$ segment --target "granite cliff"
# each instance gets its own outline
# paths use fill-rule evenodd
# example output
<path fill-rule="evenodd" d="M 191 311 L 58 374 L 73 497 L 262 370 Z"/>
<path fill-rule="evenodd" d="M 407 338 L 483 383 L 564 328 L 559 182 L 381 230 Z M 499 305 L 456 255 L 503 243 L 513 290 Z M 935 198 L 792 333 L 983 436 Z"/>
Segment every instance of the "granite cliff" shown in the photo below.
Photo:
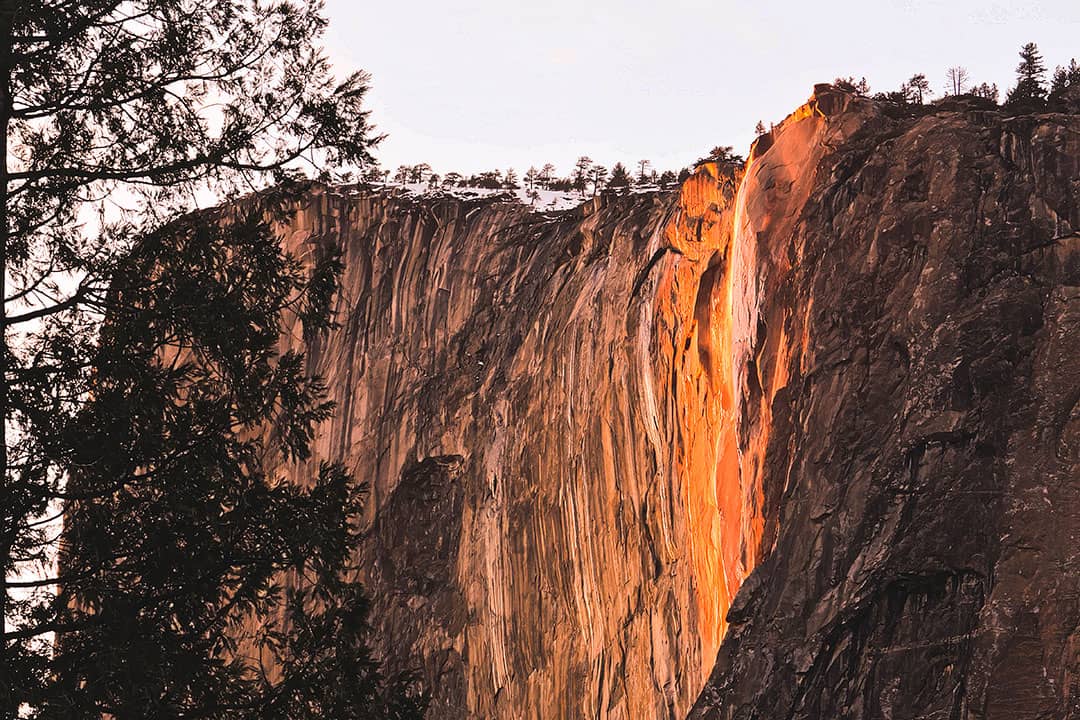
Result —
<path fill-rule="evenodd" d="M 1080 718 L 1080 185 L 1080 117 L 1064 115 L 1007 117 L 995 109 L 961 103 L 918 117 L 893 117 L 870 101 L 821 91 L 805 117 L 788 123 L 756 149 L 740 193 L 748 202 L 739 236 L 756 245 L 754 312 L 761 328 L 750 353 L 759 367 L 785 366 L 786 387 L 773 403 L 762 460 L 766 529 L 757 568 L 741 589 L 728 615 L 729 628 L 709 681 L 690 718 Z M 775 334 L 805 338 L 798 354 L 771 349 L 768 339 Z M 757 391 L 752 381 L 740 393 L 750 399 Z"/>
<path fill-rule="evenodd" d="M 362 554 L 384 650 L 405 665 L 421 659 L 424 683 L 433 691 L 432 718 L 679 717 L 696 698 L 715 655 L 728 602 L 746 569 L 738 564 L 740 527 L 752 524 L 740 495 L 728 498 L 728 526 L 722 526 L 713 490 L 718 441 L 733 395 L 721 393 L 724 334 L 713 319 L 722 281 L 714 255 L 720 225 L 699 233 L 709 211 L 704 203 L 688 216 L 673 194 L 598 198 L 571 212 L 543 216 L 515 203 L 328 192 L 314 196 L 290 229 L 289 243 L 339 241 L 345 251 L 338 331 L 308 346 L 311 369 L 327 379 L 340 412 L 317 439 L 317 456 L 342 458 L 371 484 L 371 528 Z M 734 175 L 711 167 L 698 181 L 710 197 L 734 198 Z"/>
<path fill-rule="evenodd" d="M 1006 116 L 999 110 L 961 103 L 911 115 L 821 85 L 811 100 L 756 143 L 745 169 L 704 163 L 678 192 L 599 197 L 572 211 L 544 215 L 512 202 L 411 197 L 346 188 L 312 191 L 281 236 L 300 253 L 340 246 L 345 266 L 334 333 L 305 339 L 299 328 L 286 328 L 282 344 L 306 347 L 310 370 L 326 378 L 339 411 L 316 440 L 316 456 L 343 460 L 372 490 L 362 557 L 382 650 L 396 667 L 416 665 L 433 698 L 431 718 L 1033 718 L 1080 718 L 1080 234 L 1080 116 Z"/>

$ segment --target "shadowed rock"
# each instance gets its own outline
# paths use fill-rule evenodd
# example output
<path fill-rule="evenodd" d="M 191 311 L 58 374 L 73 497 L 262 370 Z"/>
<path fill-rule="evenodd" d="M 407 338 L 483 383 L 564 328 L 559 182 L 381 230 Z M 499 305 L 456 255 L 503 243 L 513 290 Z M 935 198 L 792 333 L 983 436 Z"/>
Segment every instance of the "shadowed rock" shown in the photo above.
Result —
<path fill-rule="evenodd" d="M 811 187 L 804 200 L 760 200 L 767 226 L 756 233 L 760 323 L 809 338 L 800 357 L 782 357 L 758 340 L 749 351 L 759 364 L 787 364 L 787 388 L 776 397 L 763 464 L 767 526 L 761 561 L 730 608 L 728 633 L 692 718 L 1066 718 L 1080 717 L 1080 543 L 1080 467 L 1077 454 L 1080 404 L 1080 117 L 1059 115 L 1007 117 L 996 111 L 935 112 L 913 120 L 885 120 L 871 102 L 853 98 L 839 115 L 800 120 L 751 163 L 741 192 L 754 195 L 792 174 Z M 786 149 L 784 136 L 807 124 L 817 125 L 810 140 L 800 136 Z M 786 224 L 776 226 L 776 207 L 785 206 Z M 810 159 L 787 167 L 790 156 Z"/>

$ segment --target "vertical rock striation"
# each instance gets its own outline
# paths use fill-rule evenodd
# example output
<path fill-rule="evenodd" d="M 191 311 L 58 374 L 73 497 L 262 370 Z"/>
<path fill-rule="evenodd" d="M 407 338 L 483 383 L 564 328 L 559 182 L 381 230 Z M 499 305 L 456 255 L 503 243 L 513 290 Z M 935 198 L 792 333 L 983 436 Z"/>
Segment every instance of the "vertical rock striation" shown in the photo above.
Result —
<path fill-rule="evenodd" d="M 374 605 L 372 614 L 392 665 L 420 660 L 422 681 L 433 693 L 432 718 L 668 718 L 684 716 L 704 682 L 717 649 L 728 604 L 748 566 L 739 547 L 740 528 L 751 525 L 738 492 L 716 504 L 718 453 L 735 460 L 730 421 L 733 403 L 725 311 L 727 264 L 721 245 L 730 239 L 730 225 L 720 221 L 735 197 L 734 173 L 709 165 L 682 192 L 599 198 L 571 212 L 543 216 L 511 203 L 316 192 L 284 232 L 291 247 L 310 253 L 331 242 L 343 248 L 345 271 L 337 308 L 340 328 L 327 336 L 303 339 L 299 328 L 287 328 L 284 343 L 306 346 L 311 370 L 326 378 L 339 411 L 316 440 L 316 457 L 341 458 L 371 489 L 369 538 L 361 552 Z"/>
<path fill-rule="evenodd" d="M 1080 543 L 1080 118 L 1063 115 L 1007 117 L 994 108 L 963 102 L 911 114 L 820 85 L 812 99 L 756 144 L 745 170 L 703 164 L 677 193 L 600 197 L 571 212 L 543 216 L 516 204 L 329 190 L 313 192 L 283 235 L 301 253 L 340 245 L 346 262 L 336 332 L 316 338 L 287 327 L 282 344 L 306 347 L 311 370 L 327 379 L 339 412 L 318 437 L 316 457 L 342 459 L 373 491 L 362 558 L 378 631 L 391 666 L 419 662 L 435 718 L 879 718 L 1080 718 Z"/>

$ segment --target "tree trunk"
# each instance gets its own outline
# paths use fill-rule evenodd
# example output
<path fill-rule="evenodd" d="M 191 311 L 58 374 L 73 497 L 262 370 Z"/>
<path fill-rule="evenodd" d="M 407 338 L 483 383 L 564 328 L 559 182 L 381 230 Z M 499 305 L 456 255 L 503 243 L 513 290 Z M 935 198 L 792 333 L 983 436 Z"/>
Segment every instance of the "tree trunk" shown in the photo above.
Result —
<path fill-rule="evenodd" d="M 3 298 L 7 297 L 8 208 L 8 130 L 11 112 L 11 90 L 10 85 L 12 54 L 12 29 L 17 0 L 1 0 L 0 5 L 0 276 L 3 280 Z M 11 682 L 8 672 L 7 633 L 8 594 L 6 571 L 7 562 L 14 539 L 16 523 L 12 517 L 9 523 L 6 518 L 0 537 L 0 552 L 5 567 L 0 574 L 0 712 L 5 716 L 14 709 Z M 7 311 L 5 306 L 0 316 L 0 423 L 0 500 L 8 494 L 8 479 L 7 424 L 8 420 Z"/>

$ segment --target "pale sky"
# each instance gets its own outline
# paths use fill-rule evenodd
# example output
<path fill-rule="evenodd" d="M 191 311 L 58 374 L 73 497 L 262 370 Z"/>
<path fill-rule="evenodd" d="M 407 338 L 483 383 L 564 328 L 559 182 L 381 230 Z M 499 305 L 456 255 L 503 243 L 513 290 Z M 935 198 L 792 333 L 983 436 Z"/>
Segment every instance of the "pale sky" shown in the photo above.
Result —
<path fill-rule="evenodd" d="M 606 165 L 648 158 L 658 170 L 688 165 L 716 145 L 730 145 L 745 155 L 757 120 L 776 123 L 808 97 L 813 85 L 842 75 L 867 76 L 872 92 L 895 89 L 915 72 L 926 73 L 938 97 L 944 89 L 947 67 L 966 66 L 974 82 L 996 82 L 1003 93 L 1012 84 L 1021 44 L 1036 41 L 1050 70 L 1080 55 L 1080 3 L 1075 0 L 907 0 L 710 2 L 706 0 L 623 1 L 611 0 L 393 0 L 377 2 L 327 0 L 327 51 L 339 75 L 361 68 L 373 74 L 372 121 L 389 136 L 376 153 L 386 169 L 428 161 L 438 173 L 514 168 L 521 171 L 551 161 L 565 175 L 580 154 Z"/>

